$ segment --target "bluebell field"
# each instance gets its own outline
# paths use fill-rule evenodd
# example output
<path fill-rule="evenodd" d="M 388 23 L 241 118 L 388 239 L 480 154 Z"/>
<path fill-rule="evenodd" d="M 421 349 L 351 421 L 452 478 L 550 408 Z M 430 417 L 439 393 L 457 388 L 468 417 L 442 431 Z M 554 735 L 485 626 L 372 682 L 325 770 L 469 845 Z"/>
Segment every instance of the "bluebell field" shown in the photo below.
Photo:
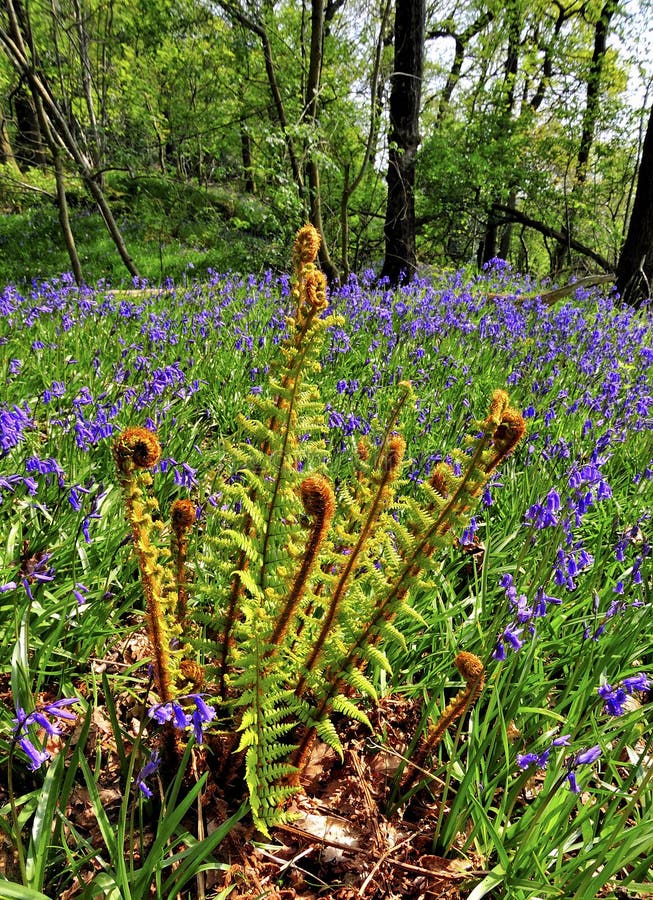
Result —
<path fill-rule="evenodd" d="M 637 794 L 643 818 L 651 796 L 637 793 L 633 766 L 642 764 L 642 739 L 650 750 L 650 696 L 653 667 L 651 516 L 653 505 L 653 313 L 624 308 L 613 294 L 586 288 L 551 306 L 542 302 L 536 286 L 497 259 L 480 277 L 459 273 L 408 283 L 395 292 L 366 272 L 330 294 L 330 310 L 342 317 L 331 330 L 319 377 L 328 423 L 327 444 L 334 481 L 346 472 L 357 440 L 387 415 L 401 380 L 410 379 L 419 400 L 405 419 L 407 489 L 425 477 L 485 414 L 493 388 L 505 388 L 528 422 L 528 433 L 517 452 L 494 478 L 457 546 L 441 564 L 439 595 L 415 599 L 431 630 L 410 632 L 411 660 L 397 650 L 394 688 L 407 693 L 426 684 L 436 694 L 451 676 L 451 656 L 463 645 L 486 660 L 493 693 L 473 713 L 484 721 L 468 739 L 486 750 L 485 760 L 468 750 L 474 784 L 457 775 L 465 790 L 481 791 L 472 834 L 489 848 L 488 820 L 500 831 L 525 814 L 517 795 L 536 777 L 544 787 L 564 791 L 571 804 L 618 789 Z M 214 274 L 208 284 L 78 288 L 67 275 L 24 291 L 7 286 L 0 294 L 1 393 L 0 403 L 0 603 L 5 617 L 31 603 L 39 628 L 55 633 L 47 605 L 57 606 L 60 655 L 48 655 L 46 672 L 32 675 L 31 696 L 58 686 L 62 697 L 74 697 L 85 661 L 141 604 L 137 584 L 121 572 L 125 534 L 111 458 L 111 440 L 128 424 L 155 429 L 164 448 L 154 481 L 163 507 L 179 496 L 194 500 L 200 524 L 218 506 L 223 442 L 235 432 L 235 415 L 263 385 L 276 349 L 285 336 L 290 286 L 288 278 L 267 272 L 263 277 Z M 20 731 L 23 764 L 36 770 L 49 760 L 47 747 L 30 738 L 27 727 L 74 713 L 75 705 L 49 705 L 27 712 L 16 697 L 3 713 L 6 735 Z M 454 803 L 454 824 L 441 827 L 441 846 L 451 849 L 464 817 Z M 3 669 L 8 672 L 14 636 L 10 628 L 0 644 Z M 476 547 L 483 563 L 469 571 L 467 563 Z M 546 836 L 550 853 L 559 838 Z"/>

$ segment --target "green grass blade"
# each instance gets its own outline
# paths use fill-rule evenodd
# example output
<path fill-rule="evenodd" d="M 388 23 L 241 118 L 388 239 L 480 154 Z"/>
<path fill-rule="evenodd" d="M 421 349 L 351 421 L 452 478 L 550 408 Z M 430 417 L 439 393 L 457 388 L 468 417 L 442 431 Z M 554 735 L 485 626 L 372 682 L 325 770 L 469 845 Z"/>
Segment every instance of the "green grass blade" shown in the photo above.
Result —
<path fill-rule="evenodd" d="M 224 822 L 208 837 L 166 861 L 167 865 L 183 860 L 182 864 L 163 885 L 163 895 L 173 900 L 188 881 L 201 871 L 215 866 L 207 866 L 204 862 L 209 856 L 247 812 L 249 808 L 249 802 L 244 802 L 237 812 Z"/>
<path fill-rule="evenodd" d="M 0 900 L 51 900 L 46 895 L 35 889 L 14 883 L 0 880 Z"/>
<path fill-rule="evenodd" d="M 65 764 L 64 753 L 59 753 L 47 770 L 32 823 L 31 836 L 26 856 L 26 870 L 28 886 L 39 891 L 43 886 L 52 844 L 52 829 L 55 816 L 55 810 L 60 799 Z"/>

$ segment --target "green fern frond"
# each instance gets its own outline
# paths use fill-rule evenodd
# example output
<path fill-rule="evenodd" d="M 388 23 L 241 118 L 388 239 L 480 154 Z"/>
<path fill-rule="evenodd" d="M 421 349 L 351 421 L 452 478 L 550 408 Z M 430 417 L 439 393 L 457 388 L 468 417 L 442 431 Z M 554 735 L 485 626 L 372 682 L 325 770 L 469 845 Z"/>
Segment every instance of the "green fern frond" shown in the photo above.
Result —
<path fill-rule="evenodd" d="M 368 727 L 372 731 L 373 729 L 368 717 L 356 704 L 346 697 L 339 695 L 334 698 L 332 707 L 335 712 L 345 716 L 361 723 Z"/>
<path fill-rule="evenodd" d="M 318 737 L 338 754 L 342 761 L 344 758 L 344 752 L 341 741 L 337 733 L 335 726 L 331 720 L 327 716 L 314 722 L 313 726 Z"/>
<path fill-rule="evenodd" d="M 288 320 L 289 336 L 261 394 L 250 395 L 248 411 L 237 418 L 238 435 L 223 448 L 233 464 L 233 475 L 220 486 L 220 507 L 206 524 L 204 557 L 197 563 L 196 621 L 203 627 L 196 646 L 209 656 L 206 669 L 214 668 L 224 706 L 239 737 L 237 752 L 243 754 L 254 824 L 265 833 L 286 818 L 282 807 L 297 789 L 299 771 L 308 760 L 313 739 L 318 736 L 342 756 L 343 751 L 334 716 L 345 716 L 371 727 L 362 703 L 378 701 L 374 672 L 393 673 L 382 647 L 390 640 L 405 646 L 399 616 L 404 614 L 426 625 L 410 604 L 411 595 L 422 589 L 436 553 L 450 544 L 465 525 L 490 474 L 515 445 L 522 432 L 518 413 L 509 410 L 505 393 L 494 395 L 488 419 L 478 425 L 481 434 L 450 455 L 456 466 L 440 462 L 417 497 L 403 498 L 401 471 L 406 442 L 397 431 L 403 411 L 414 403 L 411 386 L 402 382 L 399 399 L 380 434 L 358 444 L 354 481 L 340 486 L 337 505 L 325 466 L 325 411 L 317 382 L 320 356 L 327 329 L 341 320 L 323 315 L 327 307 L 325 281 L 314 265 L 319 238 L 309 226 L 299 231 L 294 252 L 295 277 L 291 295 L 294 308 Z"/>

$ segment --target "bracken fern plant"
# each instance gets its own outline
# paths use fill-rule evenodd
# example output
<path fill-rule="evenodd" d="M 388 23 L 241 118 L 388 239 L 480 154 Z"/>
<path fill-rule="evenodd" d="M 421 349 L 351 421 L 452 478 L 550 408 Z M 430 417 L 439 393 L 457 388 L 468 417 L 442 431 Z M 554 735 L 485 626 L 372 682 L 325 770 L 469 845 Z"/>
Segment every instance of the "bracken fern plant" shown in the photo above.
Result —
<path fill-rule="evenodd" d="M 525 423 L 503 390 L 494 391 L 487 416 L 461 446 L 436 466 L 427 480 L 409 493 L 401 476 L 407 444 L 401 434 L 402 413 L 415 402 L 411 385 L 404 381 L 385 427 L 358 443 L 352 483 L 334 485 L 327 468 L 325 409 L 319 391 L 320 356 L 327 329 L 338 321 L 328 313 L 326 278 L 315 266 L 320 237 L 310 225 L 297 233 L 293 255 L 293 308 L 287 322 L 289 335 L 263 392 L 251 394 L 249 412 L 238 417 L 238 435 L 223 448 L 232 465 L 230 477 L 221 480 L 218 505 L 206 522 L 190 585 L 185 556 L 191 518 L 173 510 L 172 549 L 165 550 L 161 539 L 165 529 L 154 513 L 147 467 L 154 463 L 156 438 L 144 429 L 127 429 L 113 446 L 144 586 L 155 686 L 161 703 L 179 710 L 191 689 L 213 694 L 230 738 L 220 744 L 236 766 L 243 764 L 254 823 L 264 833 L 287 818 L 287 801 L 297 791 L 314 742 L 321 739 L 342 756 L 338 724 L 342 716 L 370 725 L 365 708 L 377 700 L 377 672 L 392 669 L 384 651 L 388 641 L 403 643 L 402 620 L 419 617 L 411 606 L 411 595 L 434 587 L 428 579 L 439 553 L 460 535 L 493 472 L 523 438 Z M 473 654 L 462 653 L 455 662 L 468 684 L 423 738 L 416 758 L 421 766 L 451 722 L 473 703 L 483 687 L 483 665 Z M 174 741 L 168 732 L 165 753 L 175 756 Z"/>

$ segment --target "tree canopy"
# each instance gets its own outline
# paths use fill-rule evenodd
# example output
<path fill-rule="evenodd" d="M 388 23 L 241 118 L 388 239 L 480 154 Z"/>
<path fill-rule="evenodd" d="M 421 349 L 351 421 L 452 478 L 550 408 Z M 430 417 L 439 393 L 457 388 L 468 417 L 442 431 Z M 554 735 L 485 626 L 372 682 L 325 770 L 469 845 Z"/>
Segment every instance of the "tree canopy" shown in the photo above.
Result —
<path fill-rule="evenodd" d="M 399 221 L 388 202 L 394 195 L 389 173 L 398 173 L 401 186 L 413 180 L 414 209 L 413 246 L 406 266 L 480 264 L 500 255 L 522 270 L 553 277 L 616 271 L 632 214 L 651 98 L 645 36 L 653 26 L 650 5 L 602 0 L 475 0 L 470 3 L 436 0 L 425 9 L 420 30 L 399 13 L 412 5 L 408 0 L 282 0 L 141 0 L 128 4 L 104 0 L 0 0 L 0 178 L 6 212 L 22 191 L 43 192 L 56 204 L 75 275 L 83 277 L 78 246 L 84 239 L 71 200 L 101 216 L 127 269 L 137 275 L 139 258 L 131 252 L 123 215 L 139 198 L 151 201 L 169 225 L 171 239 L 182 238 L 187 219 L 220 217 L 243 236 L 271 238 L 283 246 L 296 226 L 308 217 L 323 235 L 321 264 L 332 280 L 369 265 L 389 273 L 388 221 Z M 393 113 L 392 91 L 412 78 L 418 87 L 416 120 L 403 137 Z M 420 72 L 401 60 L 401 21 L 406 22 Z"/>

